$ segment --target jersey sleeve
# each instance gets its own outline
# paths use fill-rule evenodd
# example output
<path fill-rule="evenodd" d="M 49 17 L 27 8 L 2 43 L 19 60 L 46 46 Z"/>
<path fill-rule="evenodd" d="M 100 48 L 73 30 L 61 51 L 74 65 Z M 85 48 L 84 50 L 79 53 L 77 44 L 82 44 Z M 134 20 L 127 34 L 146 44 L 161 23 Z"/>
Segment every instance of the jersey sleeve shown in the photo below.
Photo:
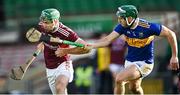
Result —
<path fill-rule="evenodd" d="M 121 25 L 122 24 L 119 24 L 115 26 L 117 27 L 114 28 L 114 31 L 120 34 L 123 34 L 123 30 L 122 32 L 123 28 Z"/>
<path fill-rule="evenodd" d="M 154 23 L 151 23 L 150 30 L 151 35 L 154 35 L 159 36 L 162 29 L 162 25 Z"/>

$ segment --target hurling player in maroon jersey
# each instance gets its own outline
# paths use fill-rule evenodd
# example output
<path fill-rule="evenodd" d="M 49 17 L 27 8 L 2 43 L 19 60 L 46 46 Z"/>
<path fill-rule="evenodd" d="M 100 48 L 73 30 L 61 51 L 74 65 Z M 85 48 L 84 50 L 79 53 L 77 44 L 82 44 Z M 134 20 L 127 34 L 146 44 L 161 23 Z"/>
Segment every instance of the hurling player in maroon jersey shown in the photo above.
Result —
<path fill-rule="evenodd" d="M 43 42 L 44 48 L 44 56 L 46 67 L 46 72 L 48 80 L 49 85 L 51 90 L 53 94 L 63 94 L 67 93 L 66 88 L 69 82 L 71 82 L 73 79 L 73 75 L 74 69 L 73 71 L 72 61 L 69 57 L 69 55 L 65 54 L 64 55 L 60 54 L 61 52 L 60 48 L 68 48 L 72 50 L 67 53 L 74 54 L 80 54 L 87 53 L 90 51 L 84 48 L 75 47 L 73 48 L 69 48 L 69 45 L 61 44 L 58 43 L 46 42 L 47 41 Z M 54 37 L 57 37 L 63 40 L 67 40 L 69 41 L 81 43 L 86 45 L 86 42 L 79 38 L 77 34 L 72 30 L 66 26 L 64 25 L 59 21 L 60 15 L 59 11 L 57 9 L 49 8 L 51 9 L 46 9 L 42 11 L 40 18 L 40 21 L 37 28 L 40 32 L 46 35 L 50 35 Z"/>

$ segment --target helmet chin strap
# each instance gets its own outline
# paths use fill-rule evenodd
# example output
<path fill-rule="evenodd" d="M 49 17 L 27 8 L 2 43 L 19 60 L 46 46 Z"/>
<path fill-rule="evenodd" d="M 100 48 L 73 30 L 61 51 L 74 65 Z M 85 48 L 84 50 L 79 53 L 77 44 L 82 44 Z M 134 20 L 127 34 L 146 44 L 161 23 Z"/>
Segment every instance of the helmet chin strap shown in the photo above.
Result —
<path fill-rule="evenodd" d="M 131 27 L 135 21 L 137 19 L 133 19 L 129 24 L 127 16 L 125 19 L 128 26 Z"/>

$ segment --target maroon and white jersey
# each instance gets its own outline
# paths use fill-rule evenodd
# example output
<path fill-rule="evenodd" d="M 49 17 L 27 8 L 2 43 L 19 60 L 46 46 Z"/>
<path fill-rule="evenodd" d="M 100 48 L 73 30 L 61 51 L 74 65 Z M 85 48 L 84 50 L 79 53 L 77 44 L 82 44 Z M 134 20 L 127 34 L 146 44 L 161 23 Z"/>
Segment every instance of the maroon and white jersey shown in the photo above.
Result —
<path fill-rule="evenodd" d="M 65 61 L 66 61 L 70 60 L 70 56 L 68 55 L 66 55 L 62 57 L 56 57 L 55 52 L 57 49 L 57 48 L 61 47 L 59 48 L 67 48 L 70 46 L 68 45 L 62 44 L 49 42 L 47 43 L 44 42 L 44 57 L 46 66 L 48 69 L 52 69 L 57 67 L 62 63 Z M 61 23 L 60 22 L 59 28 L 53 32 L 46 32 L 39 24 L 38 29 L 39 31 L 45 34 L 49 34 L 54 37 L 58 37 L 63 40 L 66 40 L 74 42 L 79 38 L 77 34 L 69 28 Z"/>
<path fill-rule="evenodd" d="M 114 40 L 110 46 L 111 56 L 111 63 L 118 64 L 119 64 L 123 65 L 125 61 L 125 60 L 126 46 L 127 48 L 125 41 L 120 38 L 116 39 L 115 42 Z"/>

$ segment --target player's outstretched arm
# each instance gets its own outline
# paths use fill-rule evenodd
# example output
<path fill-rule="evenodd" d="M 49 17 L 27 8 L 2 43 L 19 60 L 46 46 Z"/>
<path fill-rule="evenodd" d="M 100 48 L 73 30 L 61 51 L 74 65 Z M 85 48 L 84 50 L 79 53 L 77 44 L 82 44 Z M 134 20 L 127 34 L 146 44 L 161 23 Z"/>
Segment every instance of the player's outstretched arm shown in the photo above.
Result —
<path fill-rule="evenodd" d="M 175 33 L 171 30 L 164 26 L 162 26 L 162 30 L 160 36 L 166 37 L 171 47 L 172 52 L 172 56 L 170 60 L 170 64 L 169 65 L 172 70 L 178 70 L 179 68 L 178 52 L 177 43 L 177 39 Z"/>
<path fill-rule="evenodd" d="M 55 53 L 57 57 L 61 57 L 67 54 L 85 54 L 90 52 L 90 50 L 84 48 L 78 47 L 74 47 L 76 48 L 58 48 L 55 52 Z"/>
<path fill-rule="evenodd" d="M 104 37 L 97 41 L 89 45 L 92 45 L 89 47 L 94 48 L 98 48 L 107 46 L 114 40 L 118 37 L 121 36 L 116 32 L 114 31 L 108 35 L 105 37 Z"/>
<path fill-rule="evenodd" d="M 89 53 L 91 49 L 90 48 L 86 48 L 87 43 L 83 40 L 81 39 L 79 39 L 75 42 L 80 43 L 84 45 L 84 47 L 80 47 L 66 48 L 58 48 L 55 52 L 56 56 L 61 57 L 67 54 L 84 54 Z"/>

